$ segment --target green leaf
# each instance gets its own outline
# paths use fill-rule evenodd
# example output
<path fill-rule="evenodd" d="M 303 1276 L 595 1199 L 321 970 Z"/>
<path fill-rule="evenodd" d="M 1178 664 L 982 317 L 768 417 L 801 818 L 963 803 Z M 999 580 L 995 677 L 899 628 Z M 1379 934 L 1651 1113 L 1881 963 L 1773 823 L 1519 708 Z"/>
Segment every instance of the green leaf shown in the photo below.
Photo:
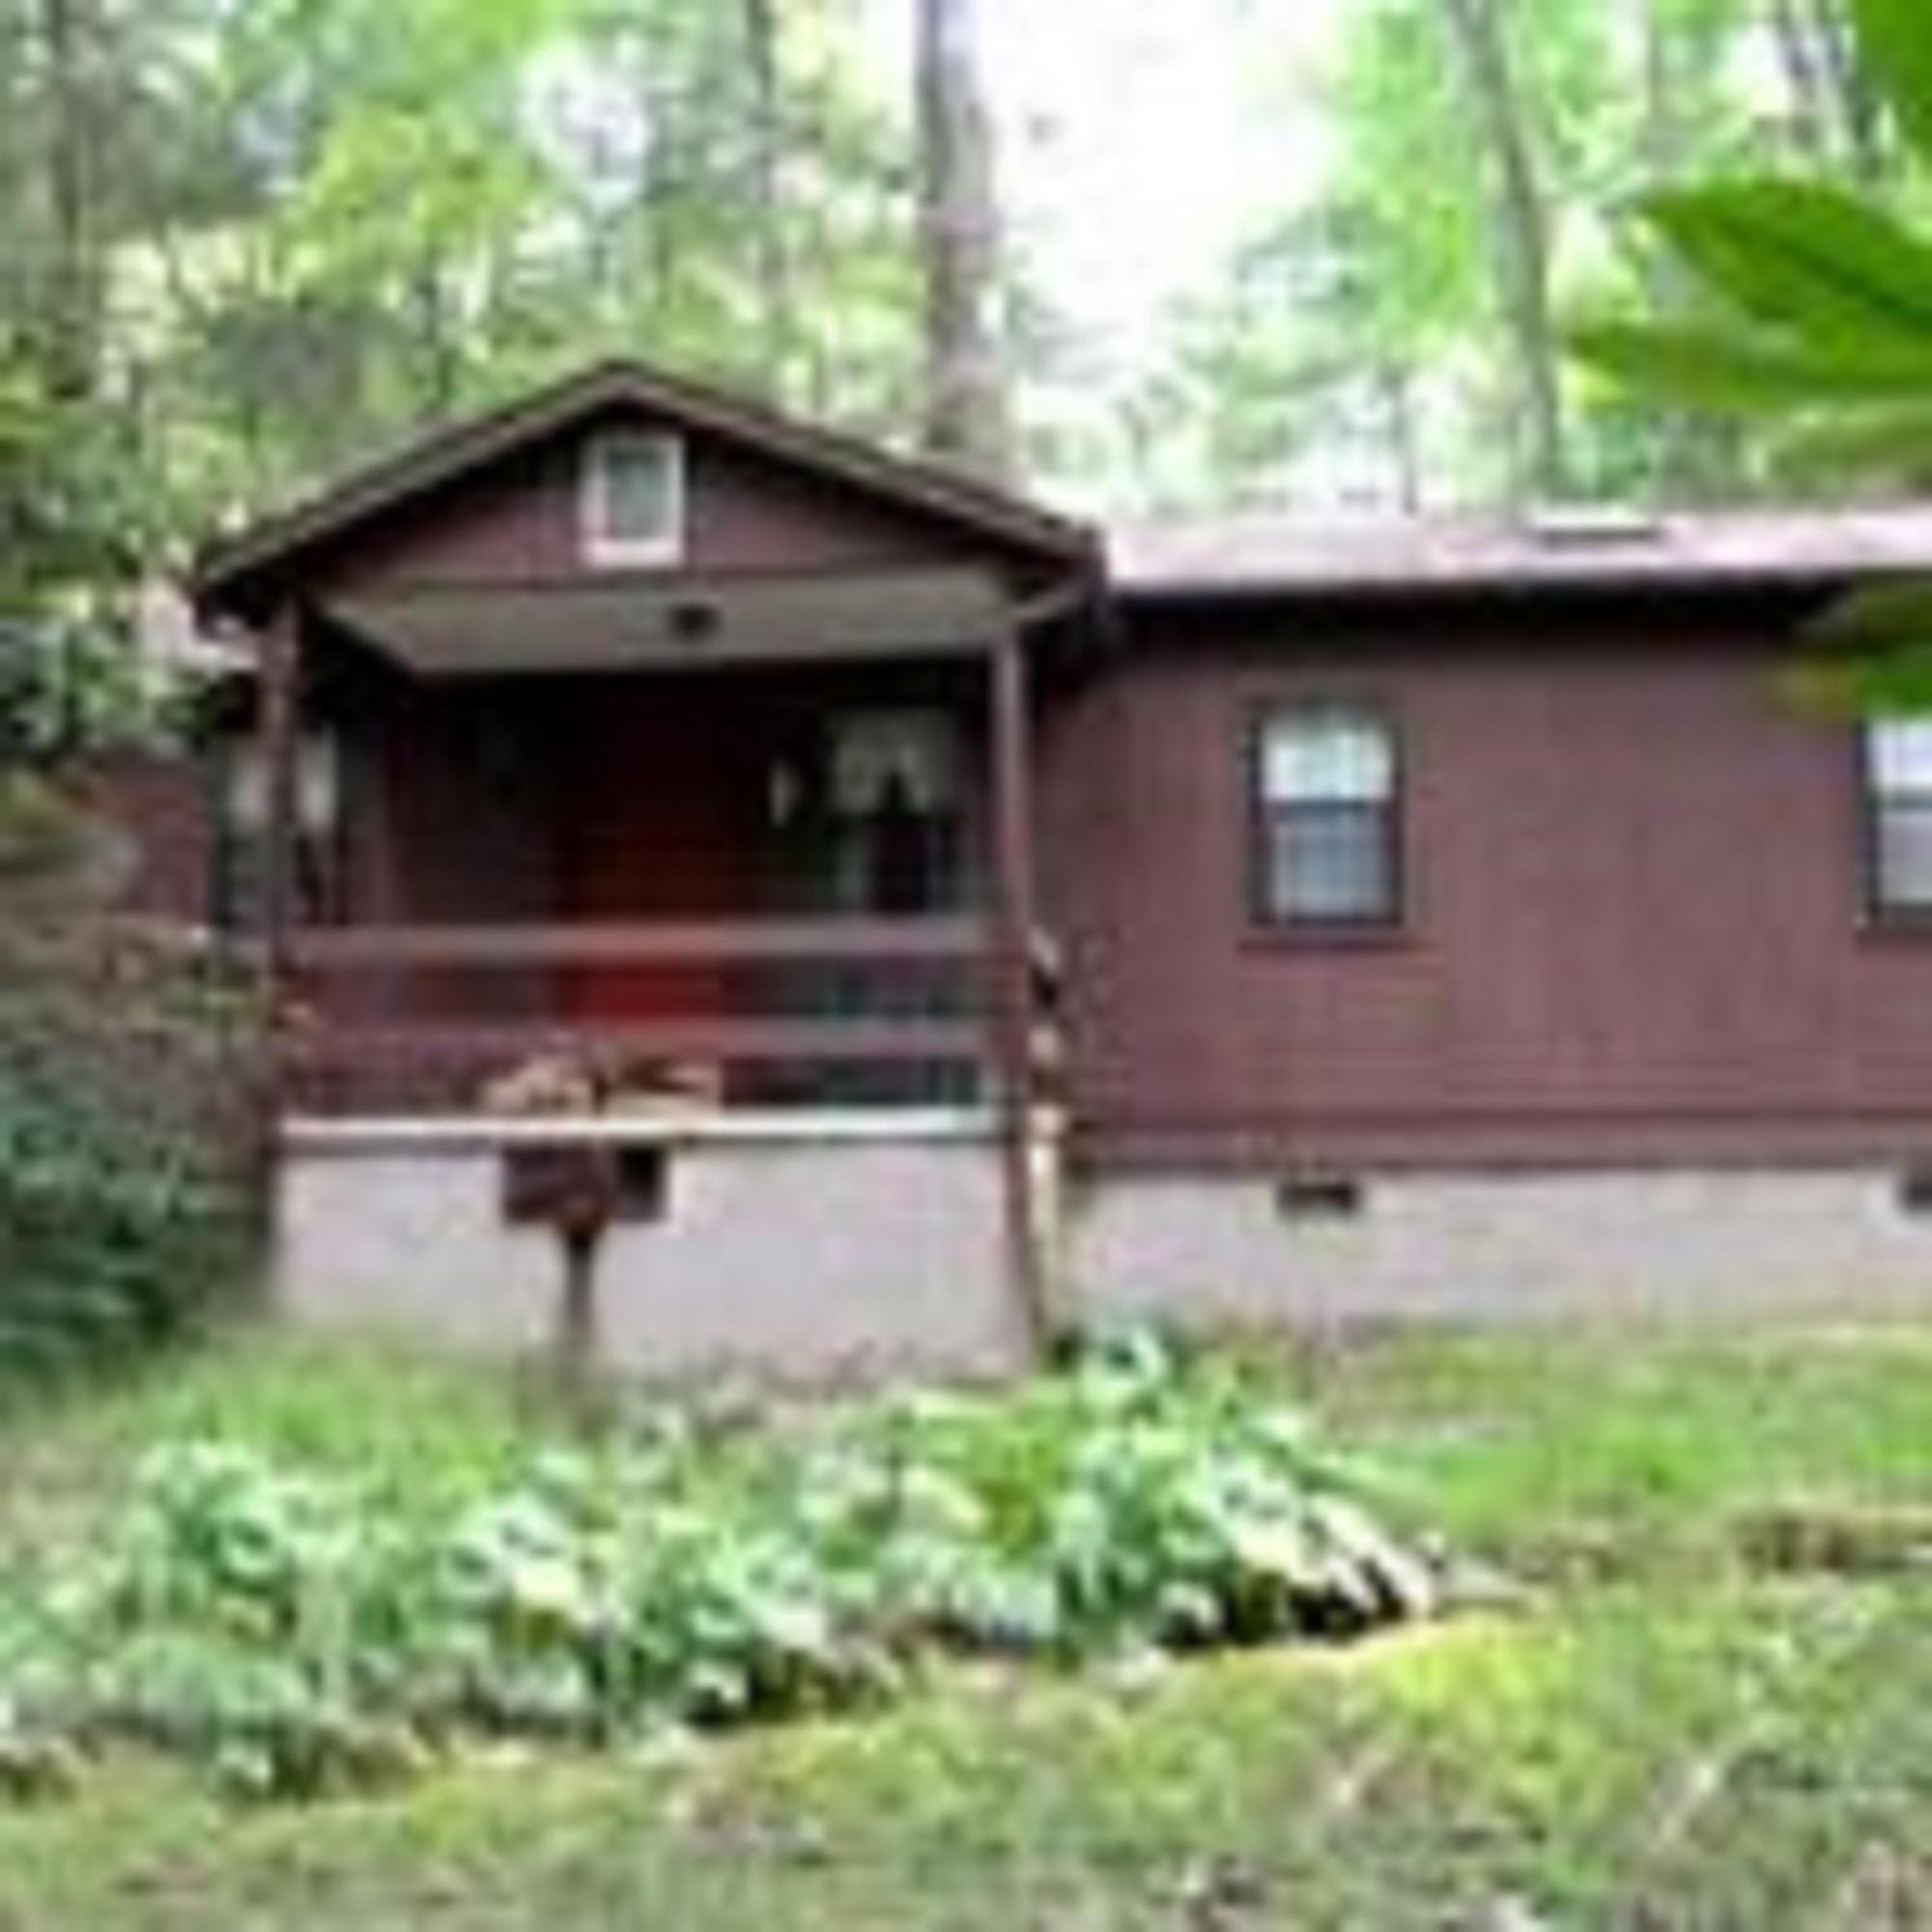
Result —
<path fill-rule="evenodd" d="M 1801 422 L 1777 440 L 1775 453 L 1780 468 L 1800 476 L 1853 476 L 1920 486 L 1932 485 L 1932 396 L 1921 402 L 1880 406 Z"/>
<path fill-rule="evenodd" d="M 1668 402 L 1703 412 L 1743 415 L 1785 413 L 1810 405 L 1909 403 L 1932 396 L 1932 362 L 1894 355 L 1825 354 L 1738 329 L 1693 325 L 1602 322 L 1580 326 L 1568 333 L 1574 353 L 1600 370 Z"/>
<path fill-rule="evenodd" d="M 1932 578 L 1875 585 L 1852 594 L 1835 603 L 1810 629 L 1809 636 L 1818 642 L 1865 650 L 1922 649 L 1932 640 Z"/>
<path fill-rule="evenodd" d="M 1920 357 L 1928 387 L 1932 387 L 1932 245 L 1883 211 L 1829 185 L 1765 179 L 1718 184 L 1648 197 L 1640 206 L 1641 216 L 1710 291 L 1759 323 L 1825 350 Z"/>
<path fill-rule="evenodd" d="M 1928 22 L 1924 0 L 1853 0 L 1853 13 L 1863 76 L 1882 93 L 1897 117 L 1904 133 L 1920 156 L 1932 163 L 1932 22 Z"/>
<path fill-rule="evenodd" d="M 1780 681 L 1787 701 L 1804 715 L 1839 722 L 1890 717 L 1915 717 L 1932 714 L 1932 647 L 1918 644 L 1858 652 L 1821 653 L 1796 664 Z"/>
<path fill-rule="evenodd" d="M 1804 629 L 1805 653 L 1781 680 L 1788 699 L 1803 712 L 1837 720 L 1932 713 L 1932 577 L 1914 577 L 1867 586 L 1836 600 Z"/>

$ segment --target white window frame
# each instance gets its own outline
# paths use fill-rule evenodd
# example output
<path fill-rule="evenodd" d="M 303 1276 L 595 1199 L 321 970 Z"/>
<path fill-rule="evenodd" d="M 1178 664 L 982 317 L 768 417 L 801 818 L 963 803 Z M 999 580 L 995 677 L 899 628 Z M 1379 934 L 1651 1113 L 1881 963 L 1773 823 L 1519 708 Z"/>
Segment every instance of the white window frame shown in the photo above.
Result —
<path fill-rule="evenodd" d="M 1932 893 L 1896 893 L 1885 863 L 1888 821 L 1895 814 L 1932 815 L 1932 718 L 1915 716 L 1865 721 L 1861 731 L 1866 916 L 1872 923 L 1924 924 L 1932 920 Z"/>
<path fill-rule="evenodd" d="M 580 513 L 582 554 L 593 567 L 659 568 L 682 563 L 686 554 L 688 488 L 684 439 L 671 432 L 637 429 L 613 429 L 591 435 L 582 446 Z M 610 454 L 618 446 L 647 445 L 658 453 L 666 465 L 668 526 L 663 533 L 647 537 L 627 537 L 611 532 Z"/>
<path fill-rule="evenodd" d="M 1405 923 L 1407 887 L 1404 834 L 1404 753 L 1397 721 L 1382 704 L 1343 699 L 1291 697 L 1258 704 L 1252 717 L 1248 764 L 1249 917 L 1260 933 L 1292 936 L 1341 932 L 1398 933 Z M 1375 826 L 1379 853 L 1379 899 L 1374 906 L 1329 910 L 1295 902 L 1276 893 L 1272 870 L 1278 823 L 1285 817 L 1367 816 Z M 1277 735 L 1327 729 L 1360 731 L 1369 741 L 1373 763 L 1365 777 L 1312 786 L 1277 781 Z"/>

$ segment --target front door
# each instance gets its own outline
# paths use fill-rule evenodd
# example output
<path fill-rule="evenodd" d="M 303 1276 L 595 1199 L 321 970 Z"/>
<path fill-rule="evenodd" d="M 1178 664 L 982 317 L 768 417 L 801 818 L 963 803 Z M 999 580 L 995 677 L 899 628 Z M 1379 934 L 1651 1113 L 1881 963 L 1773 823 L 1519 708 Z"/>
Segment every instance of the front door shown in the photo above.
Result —
<path fill-rule="evenodd" d="M 572 919 L 622 922 L 721 919 L 738 916 L 751 901 L 756 848 L 755 814 L 746 808 L 751 785 L 745 751 L 725 691 L 668 680 L 585 704 L 578 716 L 566 783 L 566 848 L 562 856 L 565 906 Z M 595 1023 L 726 1017 L 730 1008 L 728 976 L 716 965 L 584 966 L 567 974 L 568 1011 Z"/>

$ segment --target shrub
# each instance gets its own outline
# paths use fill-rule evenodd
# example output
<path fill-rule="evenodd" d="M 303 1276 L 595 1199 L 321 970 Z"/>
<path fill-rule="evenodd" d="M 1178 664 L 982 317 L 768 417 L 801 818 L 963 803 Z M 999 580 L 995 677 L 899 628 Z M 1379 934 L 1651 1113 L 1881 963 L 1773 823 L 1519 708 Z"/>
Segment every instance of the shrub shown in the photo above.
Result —
<path fill-rule="evenodd" d="M 242 1275 L 250 1235 L 263 1080 L 249 1004 L 200 964 L 155 939 L 78 915 L 13 917 L 0 906 L 0 1383 L 63 1372 L 174 1337 L 204 1315 Z"/>
<path fill-rule="evenodd" d="M 1432 1565 L 1372 1520 L 1344 1463 L 1257 1384 L 1211 1363 L 1182 1365 L 1146 1349 L 998 1395 L 902 1397 L 836 1413 L 798 1435 L 710 1441 L 677 1418 L 600 1453 L 543 1454 L 502 1488 L 440 1515 L 295 1470 L 235 1443 L 168 1444 L 145 1459 L 120 1525 L 101 1547 L 0 1602 L 0 1759 L 26 1768 L 100 1738 L 129 1738 L 193 1758 L 239 1791 L 305 1793 L 398 1771 L 453 1739 L 507 1734 L 597 1744 L 669 1723 L 722 1725 L 844 1706 L 889 1693 L 922 1660 L 949 1653 L 1031 1652 L 1063 1663 L 1122 1651 L 1354 1634 L 1433 1607 Z"/>

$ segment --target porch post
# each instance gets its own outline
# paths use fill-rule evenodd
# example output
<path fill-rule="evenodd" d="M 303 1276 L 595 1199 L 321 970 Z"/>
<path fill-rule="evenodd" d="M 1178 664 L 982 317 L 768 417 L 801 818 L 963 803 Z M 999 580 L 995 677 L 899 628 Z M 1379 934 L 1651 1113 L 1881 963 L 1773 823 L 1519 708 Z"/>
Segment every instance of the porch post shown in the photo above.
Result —
<path fill-rule="evenodd" d="M 298 604 L 288 599 L 279 605 L 260 634 L 261 677 L 258 721 L 264 809 L 260 917 L 265 973 L 270 1001 L 277 1009 L 286 989 L 297 907 L 296 873 L 298 801 L 298 769 L 302 666 L 302 621 Z"/>
<path fill-rule="evenodd" d="M 1051 1342 L 1053 1322 L 1037 1214 L 1033 1153 L 1033 950 L 1035 916 L 1031 751 L 1026 662 L 1022 635 L 1009 619 L 992 639 L 990 684 L 992 795 L 994 1059 L 1000 1115 L 1009 1269 L 1032 1345 L 1038 1351 Z"/>

